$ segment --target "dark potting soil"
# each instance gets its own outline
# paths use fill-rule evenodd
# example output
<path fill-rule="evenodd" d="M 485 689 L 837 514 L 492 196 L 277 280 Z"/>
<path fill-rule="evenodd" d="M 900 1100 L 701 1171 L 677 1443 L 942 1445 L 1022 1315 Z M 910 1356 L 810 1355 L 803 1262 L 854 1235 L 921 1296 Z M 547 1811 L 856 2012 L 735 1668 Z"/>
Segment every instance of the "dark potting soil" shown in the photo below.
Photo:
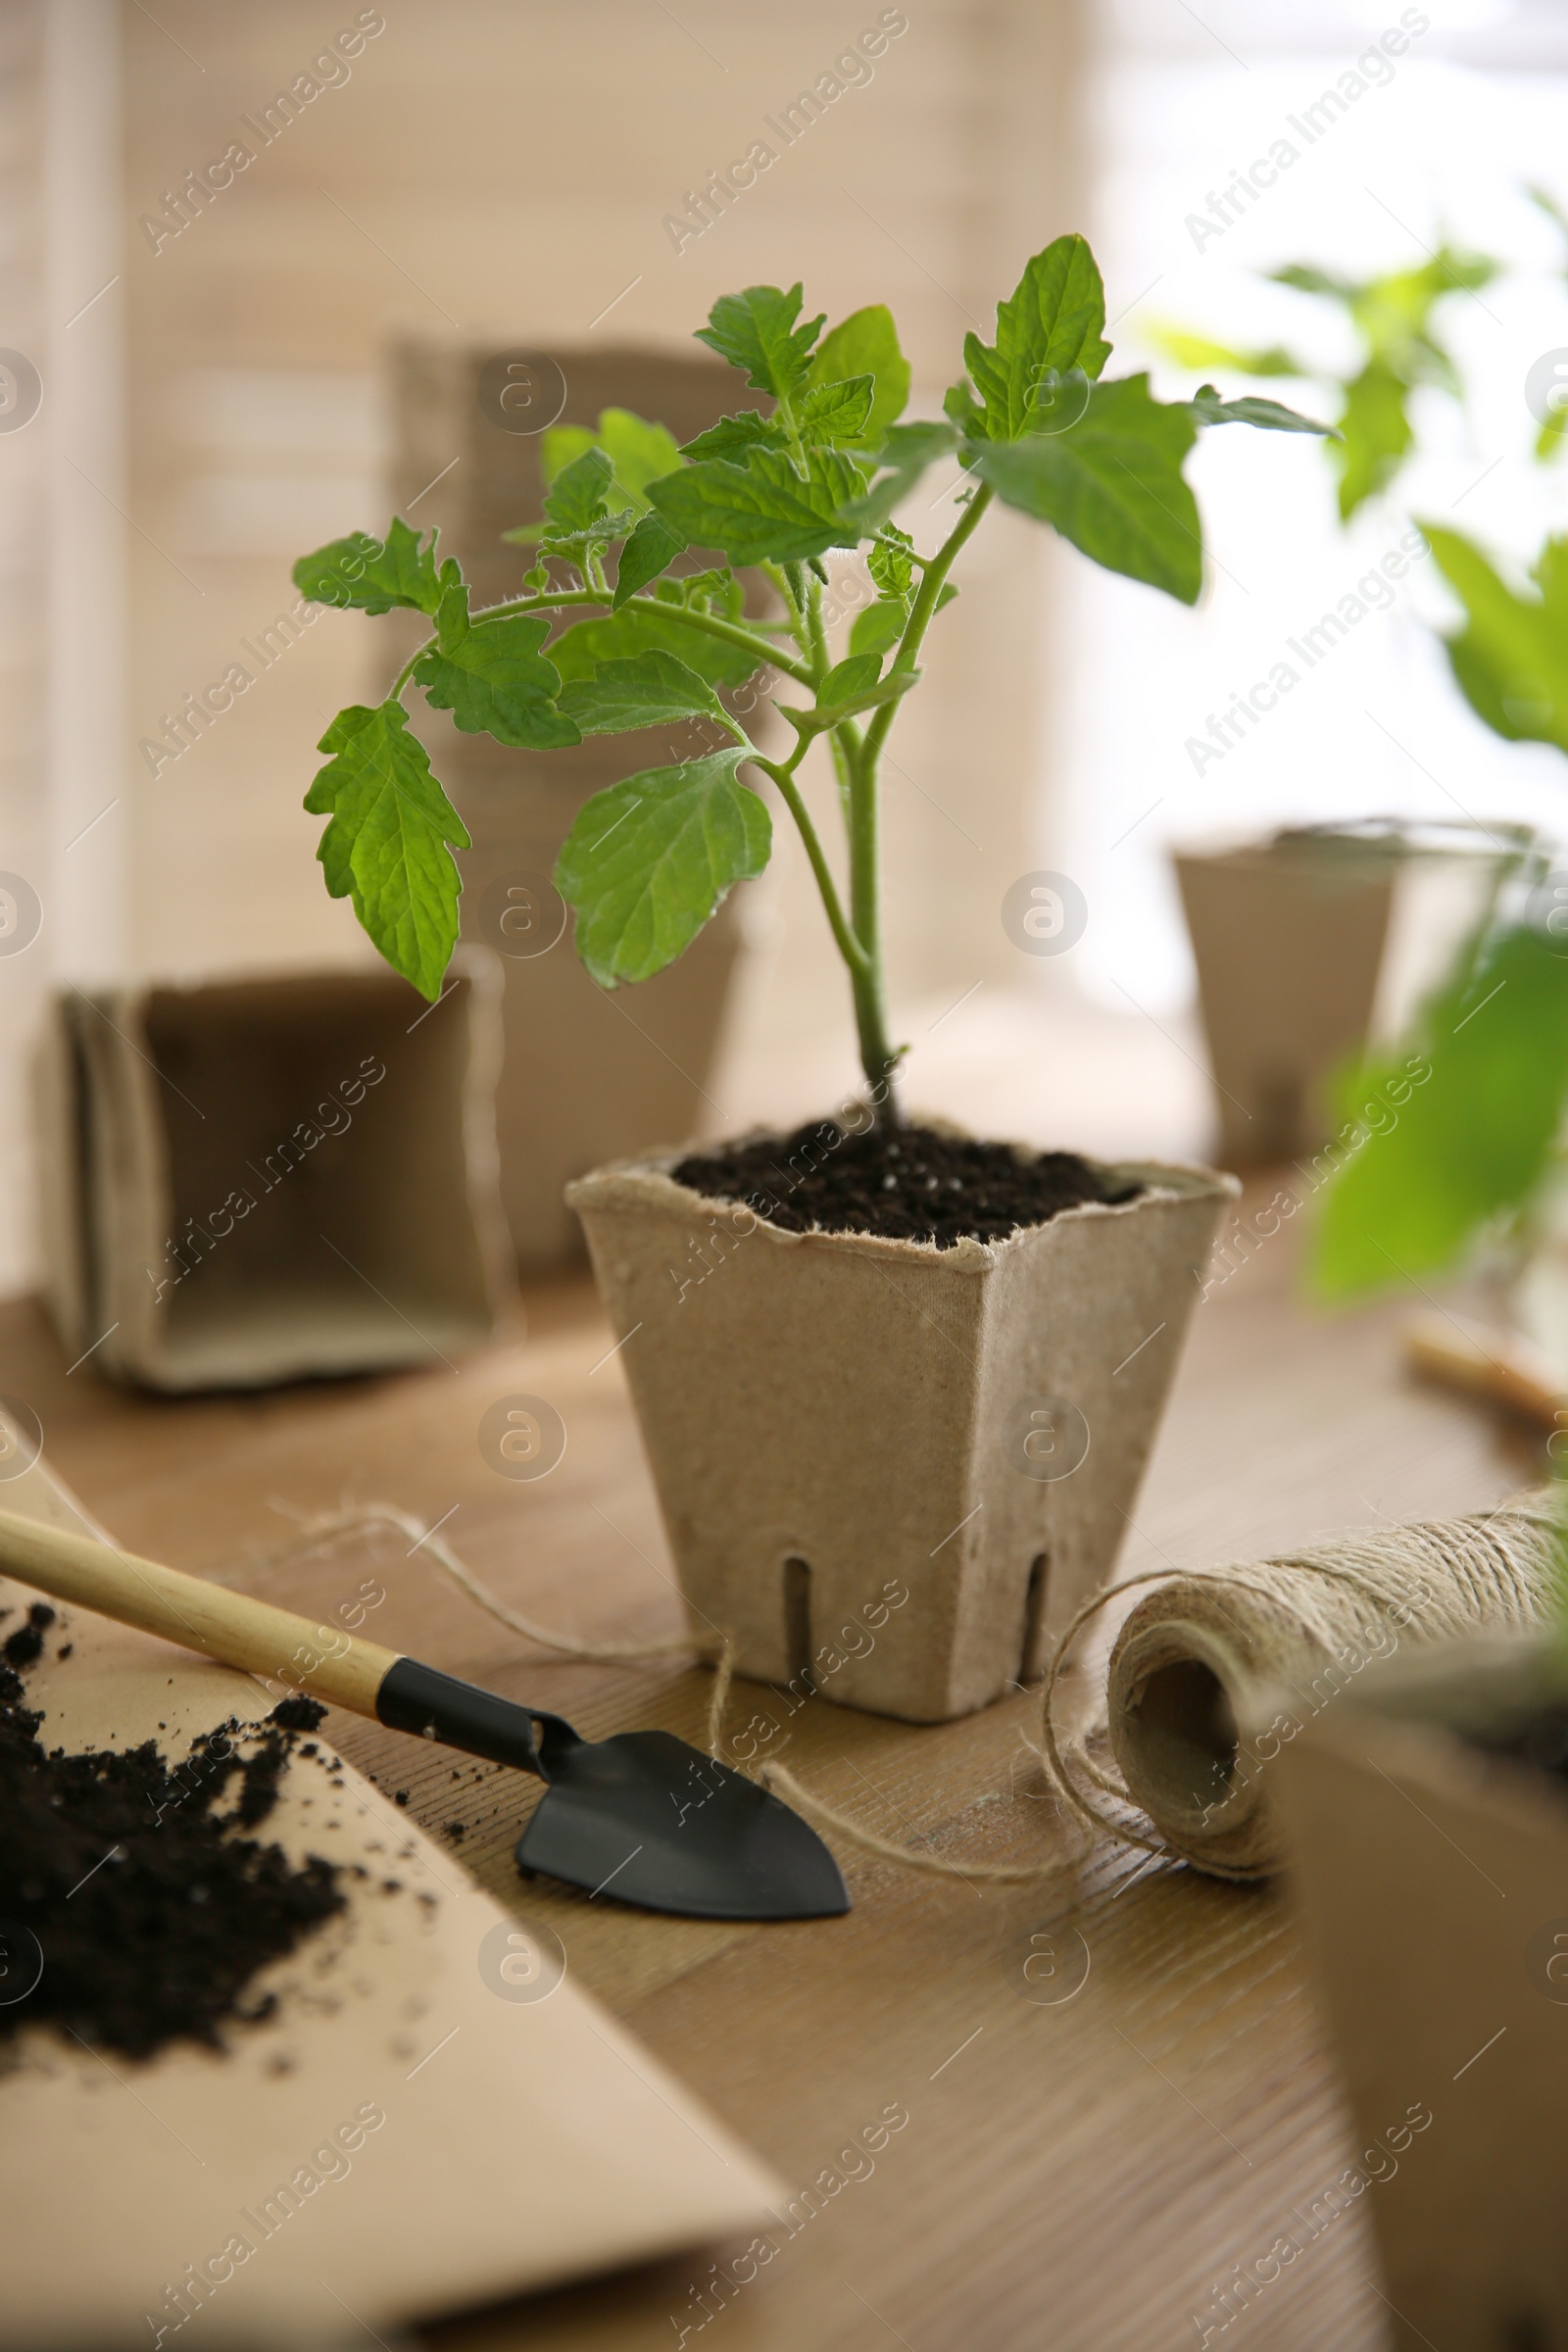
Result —
<path fill-rule="evenodd" d="M 829 1121 L 802 1127 L 789 1137 L 761 1137 L 687 1157 L 672 1171 L 676 1181 L 710 1198 L 746 1202 L 769 1222 L 790 1231 L 852 1232 L 955 1247 L 963 1237 L 996 1241 L 1085 1202 L 1120 1202 L 1136 1198 L 1143 1188 L 1135 1183 L 1114 1186 L 1077 1153 L 1051 1152 L 1023 1158 L 1005 1144 L 967 1139 L 913 1126 L 850 1132 Z"/>
<path fill-rule="evenodd" d="M 36 1735 L 43 1718 L 28 1708 L 16 1665 L 32 1657 L 13 1634 L 0 1669 L 0 1968 L 23 1982 L 44 1961 L 33 1989 L 0 2004 L 0 2044 L 31 2023 L 46 2022 L 91 2045 L 144 2059 L 177 2036 L 221 2048 L 223 2024 L 259 2021 L 276 2005 L 271 1994 L 247 2002 L 247 1989 L 260 1970 L 290 1952 L 311 1930 L 345 1906 L 337 1867 L 313 1855 L 296 1868 L 278 1845 L 249 1837 L 271 1813 L 298 1734 L 316 1729 L 325 1710 L 312 1700 L 291 1696 L 261 1726 L 231 1721 L 194 1740 L 185 1759 L 172 1763 L 151 1740 L 130 1750 L 45 1751 Z M 23 1632 L 41 1633 L 54 1613 L 36 1603 Z"/>

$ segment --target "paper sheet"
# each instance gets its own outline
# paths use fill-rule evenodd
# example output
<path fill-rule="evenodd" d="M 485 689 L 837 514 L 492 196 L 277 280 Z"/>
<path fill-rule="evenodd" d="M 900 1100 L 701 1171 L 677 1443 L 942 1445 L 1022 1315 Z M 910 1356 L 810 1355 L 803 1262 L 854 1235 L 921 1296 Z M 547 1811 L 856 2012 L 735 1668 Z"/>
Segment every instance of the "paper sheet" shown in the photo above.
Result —
<path fill-rule="evenodd" d="M 0 2054 L 0 2344 L 9 2352 L 157 2345 L 321 2346 L 753 2229 L 783 2185 L 569 1977 L 555 1980 L 548 1932 L 537 1941 L 349 1765 L 335 1796 L 321 1765 L 296 1756 L 265 1834 L 289 1849 L 366 1865 L 346 1912 L 257 1982 L 280 1994 L 273 2021 L 233 2031 L 226 2055 L 176 2044 L 143 2065 L 37 2031 Z M 231 1715 L 254 1720 L 273 1703 L 254 1681 L 79 1611 L 64 1612 L 74 1656 L 32 1669 L 27 1683 L 50 1744 L 125 1744 L 156 1734 L 169 1754 Z M 37 1464 L 4 1487 L 5 1507 L 103 1534 Z M 31 1597 L 0 1579 L 0 1603 Z"/>

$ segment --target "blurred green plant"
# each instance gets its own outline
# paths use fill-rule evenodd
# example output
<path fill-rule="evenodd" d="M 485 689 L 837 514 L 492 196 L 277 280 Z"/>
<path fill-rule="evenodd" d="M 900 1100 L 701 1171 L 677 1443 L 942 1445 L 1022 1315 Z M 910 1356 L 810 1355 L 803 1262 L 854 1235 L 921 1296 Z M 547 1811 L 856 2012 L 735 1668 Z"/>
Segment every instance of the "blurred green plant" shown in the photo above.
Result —
<path fill-rule="evenodd" d="M 1568 881 L 1547 875 L 1545 854 L 1531 843 L 1501 862 L 1494 905 L 1398 1052 L 1420 1051 L 1431 1061 L 1432 1079 L 1383 1134 L 1352 1129 L 1350 1153 L 1327 1189 L 1317 1228 L 1315 1274 L 1321 1292 L 1339 1297 L 1453 1268 L 1482 1237 L 1528 1240 L 1533 1206 L 1555 1162 L 1568 1101 Z M 1444 640 L 1455 681 L 1477 714 L 1504 740 L 1547 742 L 1568 755 L 1568 537 L 1548 538 L 1529 576 L 1532 584 L 1510 587 L 1480 549 L 1456 531 L 1425 523 L 1435 560 L 1462 607 L 1463 622 Z M 1384 1072 L 1374 1060 L 1357 1069 L 1345 1092 L 1345 1107 L 1368 1099 Z"/>
<path fill-rule="evenodd" d="M 1234 422 L 1309 434 L 1330 429 L 1261 397 L 1227 402 L 1206 382 L 1190 402 L 1156 402 L 1144 373 L 1105 381 L 1104 288 L 1088 243 L 1068 234 L 1034 256 L 998 315 L 994 344 L 971 332 L 941 418 L 902 421 L 911 380 L 889 310 L 873 304 L 823 334 L 824 317 L 802 318 L 803 289 L 755 286 L 719 299 L 698 336 L 763 397 L 679 448 L 663 428 L 617 409 L 545 438 L 543 521 L 508 535 L 534 553 L 517 597 L 474 612 L 460 566 L 397 518 L 381 542 L 360 532 L 300 560 L 293 577 L 307 598 L 379 613 L 406 607 L 434 624 L 379 705 L 341 710 L 319 745 L 329 757 L 304 805 L 329 820 L 318 850 L 330 895 L 348 898 L 379 951 L 429 999 L 438 998 L 458 933 L 464 825 L 409 725 L 404 697 L 416 687 L 463 731 L 536 750 L 666 723 L 691 728 L 695 756 L 629 775 L 585 803 L 560 856 L 556 884 L 576 912 L 576 947 L 604 987 L 649 978 L 682 954 L 738 880 L 760 872 L 771 851 L 771 815 L 751 778 L 771 780 L 800 832 L 850 984 L 871 1100 L 897 1118 L 882 948 L 878 854 L 878 762 L 935 617 L 956 592 L 949 570 L 994 500 L 1050 525 L 1097 563 L 1193 605 L 1202 584 L 1201 522 L 1182 467 L 1200 429 Z M 822 595 L 829 550 L 862 550 L 877 598 L 857 617 L 842 658 L 829 652 Z M 848 887 L 843 894 L 795 777 L 818 738 L 833 760 L 846 837 Z M 958 517 L 929 556 L 891 516 L 936 464 L 958 467 Z M 795 739 L 786 756 L 766 757 L 719 696 L 760 672 Z M 740 570 L 755 567 L 772 587 L 780 618 L 749 614 Z"/>
<path fill-rule="evenodd" d="M 1257 377 L 1288 377 L 1337 386 L 1340 397 L 1336 438 L 1327 445 L 1339 478 L 1338 502 L 1341 518 L 1347 522 L 1366 500 L 1391 486 L 1415 446 L 1410 398 L 1419 387 L 1433 386 L 1459 402 L 1463 397 L 1460 375 L 1433 318 L 1439 305 L 1455 295 L 1475 294 L 1498 274 L 1499 264 L 1482 255 L 1463 253 L 1445 242 L 1421 268 L 1355 280 L 1307 264 L 1292 264 L 1266 273 L 1269 280 L 1334 305 L 1352 328 L 1359 346 L 1355 368 L 1340 375 L 1280 346 L 1247 352 L 1169 326 L 1154 331 L 1154 339 L 1178 364 L 1198 371 L 1219 367 Z"/>

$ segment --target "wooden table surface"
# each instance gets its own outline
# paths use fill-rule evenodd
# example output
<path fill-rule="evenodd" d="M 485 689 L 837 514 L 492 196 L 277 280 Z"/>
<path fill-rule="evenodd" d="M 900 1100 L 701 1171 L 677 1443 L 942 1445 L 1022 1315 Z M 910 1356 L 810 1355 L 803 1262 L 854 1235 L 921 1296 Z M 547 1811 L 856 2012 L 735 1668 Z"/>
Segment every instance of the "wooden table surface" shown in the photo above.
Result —
<path fill-rule="evenodd" d="M 1234 2266 L 1257 2260 L 1352 2155 L 1319 2022 L 1283 1901 L 1103 1847 L 1054 1895 L 933 1880 L 845 1851 L 855 1909 L 842 1921 L 741 1928 L 618 1912 L 518 1881 L 510 1857 L 531 1785 L 339 1717 L 329 1732 L 504 1901 L 552 1923 L 576 1973 L 799 2189 L 818 2185 L 770 2264 L 725 2297 L 711 2283 L 724 2248 L 431 2328 L 442 2352 L 638 2352 L 713 2342 L 730 2352 L 1152 2352 L 1208 2342 L 1372 2352 L 1385 2320 L 1359 2207 L 1348 2210 L 1225 2331 L 1203 2318 Z M 290 1517 L 379 1499 L 432 1522 L 514 1607 L 601 1642 L 678 1634 L 682 1618 L 618 1361 L 586 1276 L 530 1288 L 523 1333 L 456 1370 L 178 1402 L 125 1396 L 67 1364 L 35 1304 L 0 1306 L 6 1388 L 40 1415 L 48 1457 L 122 1543 L 190 1571 L 232 1575 L 287 1537 Z M 1120 1571 L 1247 1557 L 1348 1528 L 1487 1507 L 1533 1475 L 1527 1446 L 1470 1407 L 1409 1385 L 1398 1366 L 1399 1303 L 1324 1321 L 1294 1298 L 1289 1226 L 1200 1305 Z M 789 1763 L 833 1804 L 888 1836 L 957 1859 L 1044 1857 L 1057 1832 L 1020 1735 L 1034 1730 L 1038 1700 L 1022 1694 L 952 1727 L 915 1728 L 812 1702 L 794 1718 Z M 614 1668 L 553 1662 L 474 1609 L 398 1538 L 314 1563 L 243 1573 L 269 1598 L 320 1615 L 373 1572 L 388 1595 L 365 1628 L 373 1639 L 568 1715 L 592 1736 L 656 1722 L 700 1740 L 710 1678 L 693 1666 Z M 476 1426 L 489 1403 L 519 1391 L 549 1398 L 568 1428 L 565 1458 L 537 1485 L 505 1481 L 480 1456 Z M 1080 1992 L 1054 2005 L 1031 1999 L 1022 1967 L 1037 1929 L 1090 1962 Z M 872 2158 L 861 2135 L 891 2109 L 908 2117 Z M 738 1684 L 733 1723 L 768 1697 Z"/>

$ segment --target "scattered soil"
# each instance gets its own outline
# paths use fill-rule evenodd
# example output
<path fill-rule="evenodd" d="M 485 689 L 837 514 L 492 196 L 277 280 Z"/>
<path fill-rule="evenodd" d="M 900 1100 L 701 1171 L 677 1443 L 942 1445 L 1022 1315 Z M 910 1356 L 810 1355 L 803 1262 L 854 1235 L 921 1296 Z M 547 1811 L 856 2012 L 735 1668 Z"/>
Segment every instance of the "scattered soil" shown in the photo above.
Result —
<path fill-rule="evenodd" d="M 29 2025 L 44 2021 L 91 2045 L 144 2059 L 177 2036 L 221 2049 L 223 2024 L 256 2022 L 274 2008 L 271 1994 L 246 2004 L 252 1979 L 345 1903 L 336 1867 L 313 1855 L 296 1868 L 278 1845 L 247 1836 L 270 1815 L 299 1732 L 314 1730 L 325 1711 L 314 1701 L 291 1696 L 262 1725 L 226 1724 L 196 1739 L 183 1761 L 172 1762 L 151 1740 L 130 1750 L 46 1751 L 35 1737 L 43 1718 L 28 1708 L 17 1666 L 16 1644 L 54 1616 L 39 1603 L 4 1647 L 10 1663 L 0 1666 L 0 1911 L 5 1915 L 4 1965 L 14 1978 L 31 1975 L 42 1950 L 43 1972 L 26 1997 L 0 2004 L 0 2045 Z"/>
<path fill-rule="evenodd" d="M 1021 1156 L 1005 1144 L 977 1141 L 916 1127 L 849 1132 L 830 1121 L 802 1127 L 789 1137 L 760 1137 L 687 1157 L 672 1171 L 676 1181 L 710 1198 L 746 1202 L 772 1224 L 794 1232 L 850 1232 L 955 1247 L 962 1238 L 997 1241 L 1087 1201 L 1118 1203 L 1135 1198 L 1143 1188 L 1135 1183 L 1115 1187 L 1079 1155 L 1063 1152 Z"/>

